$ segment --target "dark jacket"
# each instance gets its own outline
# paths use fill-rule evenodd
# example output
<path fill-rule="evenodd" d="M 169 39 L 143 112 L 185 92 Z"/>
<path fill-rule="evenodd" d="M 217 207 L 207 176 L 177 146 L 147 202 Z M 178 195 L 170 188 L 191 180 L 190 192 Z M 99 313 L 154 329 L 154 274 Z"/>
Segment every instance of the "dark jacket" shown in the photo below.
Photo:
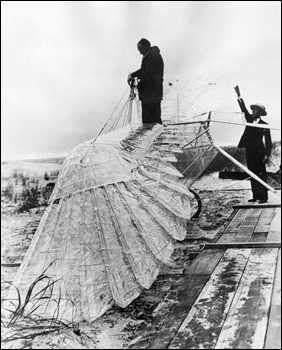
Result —
<path fill-rule="evenodd" d="M 139 80 L 137 86 L 140 100 L 145 104 L 152 103 L 156 103 L 161 101 L 163 96 L 163 83 L 164 65 L 162 57 L 160 54 L 160 50 L 157 46 L 153 46 L 143 57 L 140 69 L 130 74 L 133 77 L 137 77 Z"/>
<path fill-rule="evenodd" d="M 269 129 L 258 128 L 252 127 L 247 126 L 245 129 L 243 134 L 238 145 L 238 148 L 245 148 L 251 151 L 256 152 L 264 150 L 264 154 L 270 156 L 272 147 L 272 143 L 270 131 Z M 253 123 L 253 119 L 251 115 L 248 111 L 243 100 L 244 99 L 239 99 L 238 102 L 242 112 L 243 112 L 248 123 Z M 268 125 L 267 123 L 260 119 L 258 124 L 264 124 Z M 264 138 L 264 143 L 263 141 Z"/>

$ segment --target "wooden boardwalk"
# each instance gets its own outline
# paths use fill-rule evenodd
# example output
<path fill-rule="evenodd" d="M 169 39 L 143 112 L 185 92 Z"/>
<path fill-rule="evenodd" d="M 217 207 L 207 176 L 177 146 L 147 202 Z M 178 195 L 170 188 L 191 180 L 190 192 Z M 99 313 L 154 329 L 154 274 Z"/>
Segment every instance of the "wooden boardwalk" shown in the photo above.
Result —
<path fill-rule="evenodd" d="M 236 214 L 216 243 L 203 245 L 203 250 L 191 264 L 170 291 L 154 313 L 150 323 L 140 333 L 141 335 L 130 344 L 129 348 L 138 349 L 281 349 L 281 196 L 271 195 L 268 203 L 261 205 L 256 204 L 251 205 L 246 201 L 236 208 Z"/>

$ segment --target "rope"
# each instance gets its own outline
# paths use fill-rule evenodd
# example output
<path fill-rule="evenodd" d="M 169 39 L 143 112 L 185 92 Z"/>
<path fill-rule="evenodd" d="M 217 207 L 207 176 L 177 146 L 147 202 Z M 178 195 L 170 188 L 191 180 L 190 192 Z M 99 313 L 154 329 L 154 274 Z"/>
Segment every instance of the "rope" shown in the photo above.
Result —
<path fill-rule="evenodd" d="M 233 112 L 227 111 L 229 112 L 219 111 L 212 111 L 210 112 L 217 113 L 232 114 L 245 114 L 242 112 Z"/>
<path fill-rule="evenodd" d="M 121 118 L 122 114 L 123 116 L 124 111 L 127 107 L 128 105 L 129 99 L 128 99 L 118 115 L 113 123 L 112 128 L 111 126 L 110 131 L 115 130 L 116 127 Z"/>
<path fill-rule="evenodd" d="M 92 144 L 94 143 L 103 131 L 110 121 L 112 116 L 119 105 L 127 92 L 128 92 L 128 88 L 127 88 L 124 94 L 118 103 L 114 110 L 110 116 L 108 120 L 102 128 L 98 134 L 95 138 L 91 143 Z M 126 103 L 126 105 L 128 101 L 127 99 Z"/>
<path fill-rule="evenodd" d="M 101 129 L 100 131 L 91 143 L 84 155 L 81 157 L 80 162 L 81 167 L 82 165 L 83 159 L 85 158 L 90 150 L 97 139 L 101 134 L 104 130 L 105 128 L 109 123 L 114 113 L 118 107 L 121 102 L 128 91 L 128 87 L 125 92 L 115 108 L 114 109 L 112 113 L 107 121 Z M 127 105 L 129 100 L 129 98 L 128 98 L 122 110 L 123 111 Z M 119 114 L 116 119 L 118 118 L 119 120 L 122 112 L 119 113 Z M 116 120 L 115 120 L 113 124 L 117 125 L 117 124 Z"/>

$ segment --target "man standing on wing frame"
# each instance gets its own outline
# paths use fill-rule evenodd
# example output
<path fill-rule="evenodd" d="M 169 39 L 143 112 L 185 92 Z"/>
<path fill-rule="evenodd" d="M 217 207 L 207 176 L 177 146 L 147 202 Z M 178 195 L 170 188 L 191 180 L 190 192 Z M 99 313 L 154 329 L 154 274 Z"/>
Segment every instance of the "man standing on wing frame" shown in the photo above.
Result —
<path fill-rule="evenodd" d="M 163 85 L 164 63 L 158 47 L 156 46 L 151 46 L 150 42 L 146 39 L 142 38 L 137 44 L 137 48 L 143 57 L 140 69 L 128 75 L 127 81 L 130 86 L 134 78 L 138 79 L 137 87 L 139 94 L 139 98 L 141 102 L 142 112 L 142 120 L 143 124 L 152 123 L 157 123 L 162 124 L 161 115 L 161 102 L 163 95 Z"/>

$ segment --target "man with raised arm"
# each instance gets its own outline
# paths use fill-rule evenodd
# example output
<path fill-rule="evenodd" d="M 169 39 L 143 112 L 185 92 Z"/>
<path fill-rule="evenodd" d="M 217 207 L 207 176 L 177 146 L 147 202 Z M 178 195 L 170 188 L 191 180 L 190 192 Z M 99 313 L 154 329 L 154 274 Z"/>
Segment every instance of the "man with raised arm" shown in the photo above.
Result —
<path fill-rule="evenodd" d="M 248 169 L 265 182 L 267 182 L 266 164 L 269 162 L 271 153 L 272 145 L 270 130 L 268 129 L 247 126 L 244 131 L 237 148 L 246 148 L 246 160 Z M 250 106 L 252 113 L 249 113 L 240 94 L 239 87 L 236 85 L 235 90 L 237 94 L 238 102 L 242 112 L 243 112 L 247 123 L 269 125 L 261 119 L 262 116 L 266 116 L 267 114 L 265 107 L 261 104 L 257 103 Z M 254 197 L 248 201 L 253 202 L 259 201 L 259 203 L 266 203 L 268 199 L 268 195 L 267 188 L 257 181 L 252 178 L 251 181 L 251 185 L 253 196 Z"/>

